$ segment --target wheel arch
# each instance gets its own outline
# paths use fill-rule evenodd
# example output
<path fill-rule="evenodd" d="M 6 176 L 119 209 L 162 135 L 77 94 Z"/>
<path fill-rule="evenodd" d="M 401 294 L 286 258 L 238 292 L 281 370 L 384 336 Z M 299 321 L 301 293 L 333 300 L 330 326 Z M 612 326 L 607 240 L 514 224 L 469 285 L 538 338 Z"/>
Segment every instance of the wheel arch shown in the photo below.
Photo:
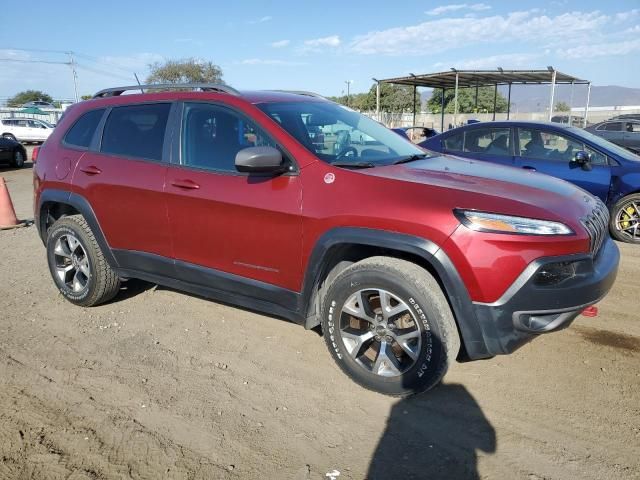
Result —
<path fill-rule="evenodd" d="M 305 318 L 305 328 L 309 329 L 317 327 L 320 322 L 320 306 L 326 282 L 350 264 L 372 256 L 383 255 L 407 260 L 417 264 L 432 274 L 439 284 L 452 310 L 463 346 L 460 358 L 483 358 L 490 357 L 468 292 L 454 265 L 444 251 L 435 243 L 419 237 L 393 232 L 362 228 L 341 227 L 326 232 L 317 242 L 309 258 L 301 299 L 300 310 Z"/>
<path fill-rule="evenodd" d="M 90 204 L 83 196 L 72 192 L 54 189 L 50 189 L 43 191 L 40 195 L 36 211 L 35 222 L 42 242 L 46 244 L 48 229 L 54 221 L 64 216 L 79 214 L 83 216 L 91 229 L 103 253 L 106 260 L 112 268 L 117 268 L 118 264 L 108 244 L 94 212 Z"/>

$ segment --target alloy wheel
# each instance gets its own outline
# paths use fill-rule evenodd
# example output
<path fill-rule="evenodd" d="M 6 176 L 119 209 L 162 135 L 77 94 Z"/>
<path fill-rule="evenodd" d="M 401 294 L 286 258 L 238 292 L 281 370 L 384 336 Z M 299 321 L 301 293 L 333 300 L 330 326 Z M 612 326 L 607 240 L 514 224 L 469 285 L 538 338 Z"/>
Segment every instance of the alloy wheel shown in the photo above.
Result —
<path fill-rule="evenodd" d="M 640 207 L 636 201 L 631 200 L 620 208 L 617 213 L 615 227 L 624 235 L 629 237 L 633 240 L 640 240 Z"/>
<path fill-rule="evenodd" d="M 406 372 L 416 363 L 421 349 L 422 337 L 415 315 L 405 301 L 393 293 L 380 289 L 363 289 L 352 294 L 343 305 L 340 318 L 340 334 L 345 347 L 350 356 L 364 369 L 374 374 L 386 377 L 396 377 Z"/>
<path fill-rule="evenodd" d="M 70 290 L 76 293 L 83 291 L 88 286 L 91 275 L 90 267 L 88 257 L 84 248 L 78 239 L 73 234 L 66 234 L 61 236 L 56 241 L 54 249 L 55 273 L 59 281 L 63 284 Z"/>

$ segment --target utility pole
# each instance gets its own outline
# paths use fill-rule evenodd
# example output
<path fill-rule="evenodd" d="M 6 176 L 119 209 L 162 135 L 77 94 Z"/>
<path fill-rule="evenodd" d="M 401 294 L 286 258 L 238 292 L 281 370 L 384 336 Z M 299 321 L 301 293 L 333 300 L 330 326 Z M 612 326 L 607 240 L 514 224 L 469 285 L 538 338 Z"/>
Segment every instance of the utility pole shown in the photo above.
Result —
<path fill-rule="evenodd" d="M 72 51 L 68 51 L 70 52 L 66 52 L 69 56 L 69 64 L 71 68 L 73 77 L 74 85 L 75 101 L 77 104 L 79 100 L 77 84 L 77 75 L 73 53 Z"/>
<path fill-rule="evenodd" d="M 350 85 L 352 82 L 352 80 L 345 81 L 345 82 L 347 86 L 347 92 L 346 103 L 348 107 L 349 105 L 350 101 Z"/>

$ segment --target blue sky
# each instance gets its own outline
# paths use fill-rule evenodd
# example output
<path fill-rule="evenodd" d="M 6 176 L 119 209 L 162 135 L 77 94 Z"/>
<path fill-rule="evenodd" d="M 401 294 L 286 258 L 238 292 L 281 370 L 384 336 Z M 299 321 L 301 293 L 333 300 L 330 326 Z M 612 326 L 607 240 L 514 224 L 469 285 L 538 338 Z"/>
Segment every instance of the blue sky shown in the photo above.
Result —
<path fill-rule="evenodd" d="M 64 50 L 77 52 L 79 94 L 88 94 L 109 86 L 134 83 L 132 71 L 144 78 L 149 62 L 186 57 L 210 60 L 222 67 L 225 81 L 239 89 L 310 89 L 329 96 L 343 93 L 346 79 L 352 81 L 351 92 L 365 91 L 372 85 L 371 79 L 448 70 L 452 66 L 460 69 L 507 68 L 544 68 L 548 65 L 602 85 L 640 86 L 640 0 L 594 1 L 588 0 L 451 2 L 406 0 L 393 2 L 319 1 L 186 1 L 123 2 L 49 1 L 29 0 L 30 11 L 38 13 L 32 28 L 22 21 L 4 22 L 0 34 L 0 85 L 0 97 L 6 97 L 26 88 L 43 89 L 57 98 L 72 98 L 74 92 L 69 66 L 31 61 L 67 62 Z M 7 17 L 18 17 L 18 2 L 2 6 Z"/>

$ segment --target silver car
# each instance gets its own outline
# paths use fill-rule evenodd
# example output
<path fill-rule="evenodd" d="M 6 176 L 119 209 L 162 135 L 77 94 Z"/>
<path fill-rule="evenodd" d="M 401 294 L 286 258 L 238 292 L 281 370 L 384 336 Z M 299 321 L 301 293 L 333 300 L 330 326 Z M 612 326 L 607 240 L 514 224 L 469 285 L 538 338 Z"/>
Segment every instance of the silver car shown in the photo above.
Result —
<path fill-rule="evenodd" d="M 618 145 L 626 148 L 636 153 L 640 153 L 640 121 L 636 120 L 631 120 L 615 119 L 599 123 L 586 128 L 586 130 Z"/>

